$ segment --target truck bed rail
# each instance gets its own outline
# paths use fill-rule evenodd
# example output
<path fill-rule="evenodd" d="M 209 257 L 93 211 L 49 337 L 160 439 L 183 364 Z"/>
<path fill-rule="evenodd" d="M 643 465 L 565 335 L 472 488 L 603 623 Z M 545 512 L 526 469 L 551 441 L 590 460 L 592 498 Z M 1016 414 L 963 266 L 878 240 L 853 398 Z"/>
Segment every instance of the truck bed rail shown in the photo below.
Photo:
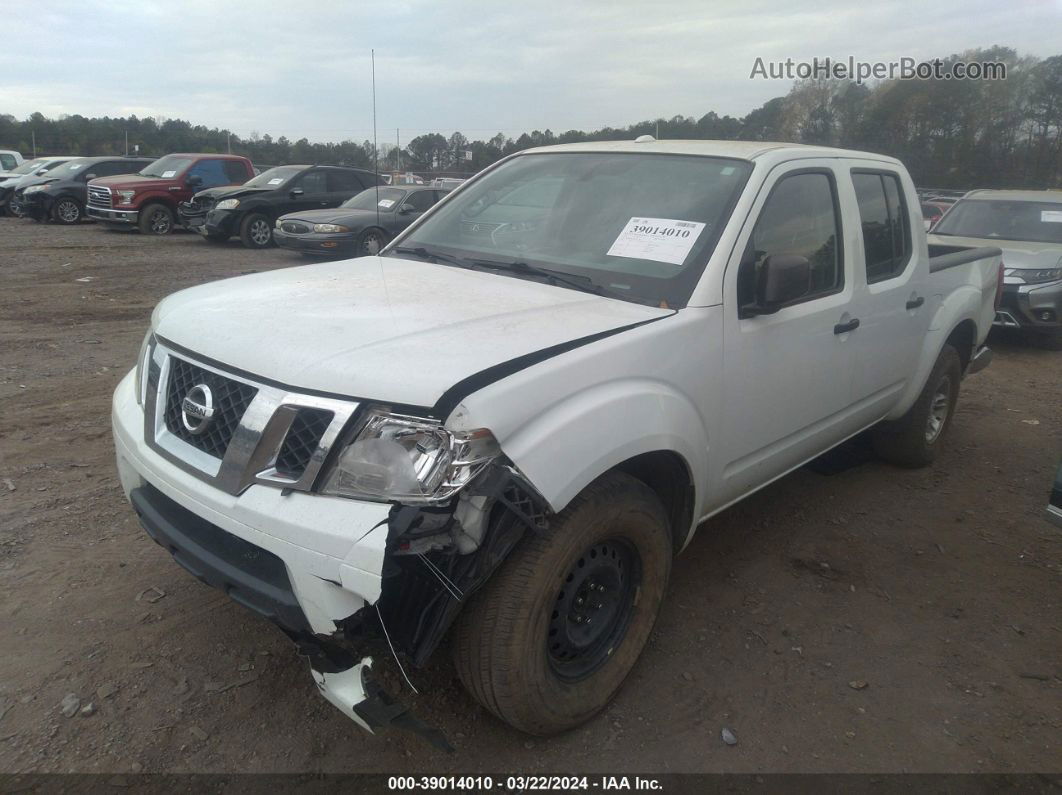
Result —
<path fill-rule="evenodd" d="M 980 247 L 976 248 L 957 246 L 929 245 L 929 252 L 930 256 L 929 263 L 929 271 L 933 273 L 985 258 L 1002 256 L 1001 248 L 991 247 Z"/>

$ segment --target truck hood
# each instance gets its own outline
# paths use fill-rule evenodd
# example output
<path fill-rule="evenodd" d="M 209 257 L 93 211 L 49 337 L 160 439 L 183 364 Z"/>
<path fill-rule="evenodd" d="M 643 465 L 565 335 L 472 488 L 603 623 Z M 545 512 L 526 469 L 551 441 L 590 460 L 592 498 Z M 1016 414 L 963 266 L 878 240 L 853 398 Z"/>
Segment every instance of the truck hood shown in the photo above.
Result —
<path fill-rule="evenodd" d="M 122 188 L 136 188 L 140 189 L 155 188 L 166 188 L 180 181 L 181 177 L 177 176 L 165 179 L 161 178 L 141 176 L 137 174 L 130 174 L 96 178 L 91 180 L 93 184 L 113 189 Z"/>
<path fill-rule="evenodd" d="M 1062 256 L 1062 243 L 1044 243 L 1008 240 L 997 238 L 979 238 L 929 234 L 928 239 L 930 243 L 949 246 L 994 247 L 1001 249 L 1004 268 L 1035 269 L 1058 267 Z"/>
<path fill-rule="evenodd" d="M 152 322 L 156 335 L 225 366 L 298 388 L 413 406 L 433 406 L 445 391 L 467 377 L 526 354 L 672 314 L 671 310 L 644 306 L 512 277 L 390 257 L 363 258 L 291 268 L 209 283 L 178 292 L 159 303 Z"/>

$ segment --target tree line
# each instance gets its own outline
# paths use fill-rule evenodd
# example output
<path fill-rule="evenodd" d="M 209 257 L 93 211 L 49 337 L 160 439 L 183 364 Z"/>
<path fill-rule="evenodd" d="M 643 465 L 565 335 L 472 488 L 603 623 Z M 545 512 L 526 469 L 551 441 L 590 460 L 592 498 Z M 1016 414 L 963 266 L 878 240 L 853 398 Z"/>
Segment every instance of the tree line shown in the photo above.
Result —
<path fill-rule="evenodd" d="M 530 131 L 513 138 L 500 133 L 486 140 L 470 140 L 460 132 L 423 134 L 412 139 L 400 150 L 394 146 L 382 147 L 378 159 L 381 170 L 398 169 L 429 173 L 473 173 L 514 152 L 536 146 L 596 140 L 624 140 L 647 134 L 665 138 L 781 141 L 859 149 L 896 156 L 908 166 L 917 184 L 943 188 L 1003 187 L 1062 188 L 1062 54 L 1040 60 L 1001 46 L 958 53 L 943 59 L 946 75 L 956 62 L 1001 61 L 1007 65 L 1006 80 L 886 80 L 869 83 L 830 79 L 798 80 L 786 95 L 772 99 L 741 118 L 710 111 L 699 117 L 681 116 L 589 131 Z M 255 133 L 242 138 L 228 130 L 195 125 L 179 119 L 66 116 L 51 120 L 36 112 L 21 122 L 9 114 L 0 114 L 0 147 L 29 152 L 35 140 L 38 154 L 121 154 L 139 144 L 140 153 L 158 155 L 174 151 L 231 152 L 248 156 L 257 164 L 331 163 L 373 168 L 375 153 L 372 142 L 315 143 Z"/>

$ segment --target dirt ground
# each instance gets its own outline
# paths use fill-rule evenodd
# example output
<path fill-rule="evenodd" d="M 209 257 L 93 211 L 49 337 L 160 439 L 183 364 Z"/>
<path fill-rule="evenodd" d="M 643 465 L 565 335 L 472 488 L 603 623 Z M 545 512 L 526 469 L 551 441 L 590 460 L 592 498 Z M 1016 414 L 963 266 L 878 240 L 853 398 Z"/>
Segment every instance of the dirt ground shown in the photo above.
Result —
<path fill-rule="evenodd" d="M 853 453 L 847 465 L 799 470 L 707 523 L 675 565 L 670 592 L 650 645 L 614 703 L 586 726 L 554 739 L 530 739 L 494 719 L 463 692 L 445 653 L 413 677 L 422 695 L 403 694 L 424 720 L 442 728 L 458 750 L 449 756 L 400 731 L 369 737 L 317 695 L 304 663 L 276 629 L 189 576 L 143 533 L 120 492 L 113 461 L 109 415 L 110 392 L 134 360 L 154 303 L 176 289 L 245 272 L 305 264 L 288 253 L 212 246 L 187 233 L 156 240 L 88 225 L 69 228 L 1 218 L 0 240 L 0 772 L 356 771 L 473 774 L 479 772 L 979 772 L 1062 771 L 1062 534 L 1041 516 L 1062 448 L 1062 355 L 998 339 L 993 366 L 964 383 L 956 420 L 942 456 L 932 468 L 906 472 Z M 71 693 L 96 713 L 64 717 L 59 703 Z M 723 726 L 737 735 L 734 747 L 720 741 Z"/>

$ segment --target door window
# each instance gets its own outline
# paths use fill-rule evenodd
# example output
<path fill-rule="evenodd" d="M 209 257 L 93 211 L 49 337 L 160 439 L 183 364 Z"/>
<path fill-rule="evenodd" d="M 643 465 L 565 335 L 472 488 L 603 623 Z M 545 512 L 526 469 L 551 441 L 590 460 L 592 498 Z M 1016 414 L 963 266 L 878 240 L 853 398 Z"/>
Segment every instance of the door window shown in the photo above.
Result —
<path fill-rule="evenodd" d="M 319 170 L 314 170 L 303 175 L 298 182 L 297 187 L 301 187 L 305 194 L 319 194 L 327 192 L 327 175 L 325 171 Z"/>
<path fill-rule="evenodd" d="M 433 195 L 436 192 L 425 190 L 413 192 L 406 197 L 405 203 L 413 207 L 415 212 L 423 212 L 429 209 L 434 203 Z"/>
<path fill-rule="evenodd" d="M 910 257 L 912 249 L 911 235 L 898 177 L 894 174 L 874 172 L 853 172 L 852 178 L 860 214 L 867 282 L 873 283 L 889 279 L 902 273 Z"/>
<path fill-rule="evenodd" d="M 843 286 L 843 269 L 840 248 L 840 222 L 833 179 L 826 172 L 802 172 L 783 177 L 776 183 L 762 209 L 746 248 L 738 278 L 738 306 L 753 304 L 756 280 L 764 261 L 770 256 L 787 255 L 803 256 L 809 261 L 811 272 L 811 288 L 800 302 L 836 292 Z"/>
<path fill-rule="evenodd" d="M 337 170 L 327 172 L 329 192 L 335 192 L 344 193 L 350 196 L 360 192 L 366 187 L 359 178 L 357 174 L 351 171 Z"/>
<path fill-rule="evenodd" d="M 228 185 L 232 183 L 225 172 L 224 165 L 225 161 L 214 159 L 203 159 L 194 164 L 187 172 L 187 177 L 198 176 L 203 181 L 197 186 L 197 190 Z"/>
<path fill-rule="evenodd" d="M 14 169 L 19 165 L 15 157 L 10 154 L 4 153 L 0 155 L 0 166 L 2 170 L 9 171 Z"/>
<path fill-rule="evenodd" d="M 244 162 L 235 160 L 226 160 L 221 162 L 223 163 L 223 169 L 230 184 L 242 184 L 249 179 L 248 173 L 246 168 Z"/>

